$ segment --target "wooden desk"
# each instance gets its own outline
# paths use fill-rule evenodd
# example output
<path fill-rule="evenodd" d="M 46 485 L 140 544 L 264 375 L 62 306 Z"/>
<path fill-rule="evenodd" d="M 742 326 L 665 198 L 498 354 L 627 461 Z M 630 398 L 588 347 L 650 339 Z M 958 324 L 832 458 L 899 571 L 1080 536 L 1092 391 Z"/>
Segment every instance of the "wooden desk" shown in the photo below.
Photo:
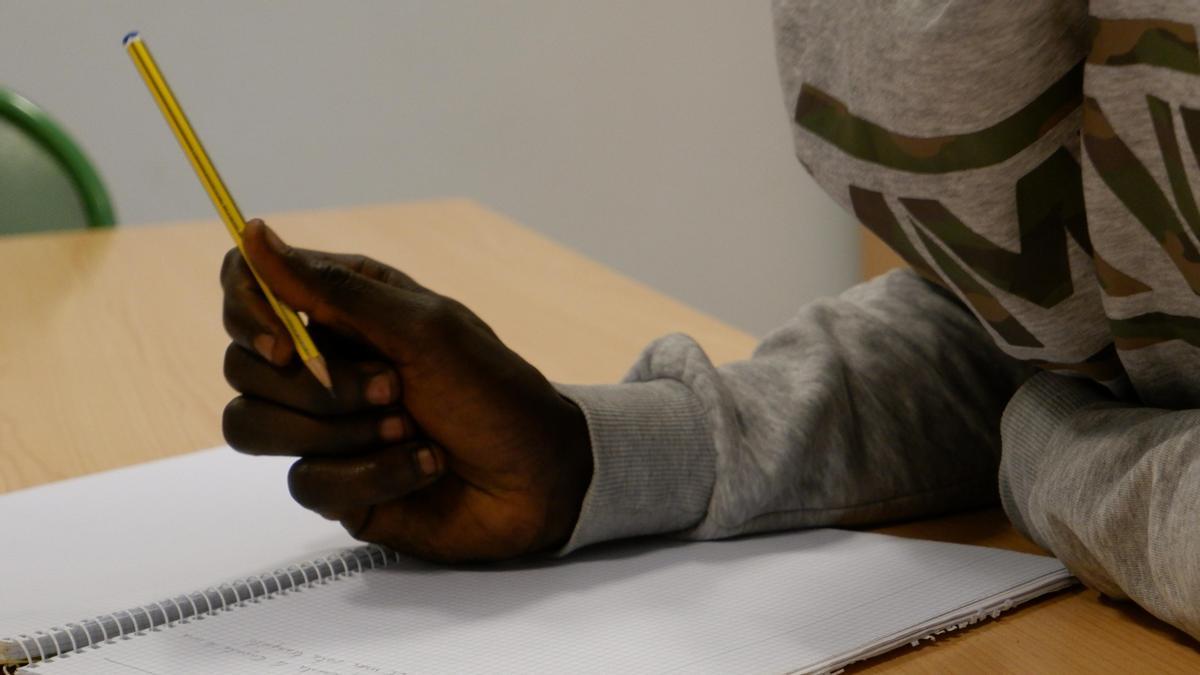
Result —
<path fill-rule="evenodd" d="M 226 340 L 221 327 L 217 270 L 229 243 L 221 225 L 208 221 L 161 226 L 0 238 L 0 492 L 222 444 L 219 413 L 231 394 L 220 373 Z M 754 346 L 753 338 L 615 273 L 471 203 L 448 201 L 277 215 L 268 220 L 293 244 L 316 248 L 364 252 L 406 270 L 419 281 L 466 303 L 487 320 L 507 343 L 558 382 L 607 382 L 619 379 L 647 342 L 667 332 L 684 331 L 699 339 L 717 363 L 746 357 Z M 1115 671 L 1200 672 L 1200 657 L 1190 640 L 1132 606 L 1098 601 L 1095 593 L 1079 590 L 1062 593 L 969 631 L 868 663 L 868 671 L 902 673 Z M 992 511 L 885 528 L 896 534 L 1029 550 L 1036 549 L 1010 529 L 1000 512 Z"/>

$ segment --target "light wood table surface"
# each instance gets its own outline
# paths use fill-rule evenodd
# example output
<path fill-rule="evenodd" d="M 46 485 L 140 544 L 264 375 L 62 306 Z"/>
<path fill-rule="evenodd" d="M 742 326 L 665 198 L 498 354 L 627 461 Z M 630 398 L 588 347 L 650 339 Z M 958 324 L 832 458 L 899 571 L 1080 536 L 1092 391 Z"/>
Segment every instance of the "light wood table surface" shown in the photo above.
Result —
<path fill-rule="evenodd" d="M 220 322 L 219 264 L 230 243 L 216 220 L 100 231 L 0 237 L 0 493 L 221 444 L 220 413 L 231 393 L 220 372 L 226 341 Z M 267 219 L 292 245 L 364 253 L 403 269 L 425 285 L 463 301 L 489 322 L 505 342 L 559 382 L 611 382 L 619 379 L 648 342 L 671 331 L 691 333 L 718 363 L 747 357 L 755 342 L 751 337 L 610 270 L 470 202 L 446 201 L 283 214 Z M 1093 591 L 1065 591 L 968 630 L 852 668 L 872 672 L 927 673 L 1200 672 L 1200 655 L 1193 641 L 1131 605 L 1099 600 Z M 1014 532 L 997 510 L 884 528 L 896 534 L 1033 551 L 1037 548 Z M 8 571 L 20 557 L 8 557 Z"/>

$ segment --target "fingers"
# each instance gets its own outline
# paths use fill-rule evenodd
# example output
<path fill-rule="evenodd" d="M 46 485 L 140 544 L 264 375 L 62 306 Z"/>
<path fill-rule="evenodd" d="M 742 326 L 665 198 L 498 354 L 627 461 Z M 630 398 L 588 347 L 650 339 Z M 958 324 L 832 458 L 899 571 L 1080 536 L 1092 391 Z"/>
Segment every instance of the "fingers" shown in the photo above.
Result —
<path fill-rule="evenodd" d="M 466 562 L 479 558 L 478 554 L 470 550 L 475 544 L 487 540 L 486 536 L 481 537 L 477 523 L 463 523 L 447 515 L 456 511 L 453 505 L 460 497 L 465 485 L 456 476 L 450 474 L 441 477 L 436 484 L 409 497 L 375 505 L 342 515 L 341 523 L 353 537 L 362 541 L 379 544 L 401 553 L 425 559 L 450 563 Z"/>
<path fill-rule="evenodd" d="M 327 351 L 326 358 L 334 388 L 333 397 L 297 360 L 283 366 L 274 366 L 236 344 L 232 344 L 226 349 L 224 368 L 226 380 L 239 393 L 269 401 L 313 415 L 337 415 L 366 409 L 392 405 L 400 400 L 400 381 L 394 369 L 381 361 L 350 362 L 343 359 L 339 352 Z"/>
<path fill-rule="evenodd" d="M 255 351 L 268 361 L 278 365 L 286 364 L 291 358 L 294 350 L 292 342 L 286 330 L 268 303 L 252 273 L 238 249 L 234 248 L 227 252 L 223 261 L 220 277 L 224 291 L 223 320 L 227 332 L 234 341 L 246 349 Z"/>
<path fill-rule="evenodd" d="M 462 563 L 489 560 L 532 552 L 543 548 L 540 536 L 542 521 L 537 515 L 522 514 L 501 499 L 488 503 L 478 503 L 472 508 L 461 508 L 465 493 L 472 488 L 460 478 L 449 471 L 437 479 L 435 483 L 403 498 L 347 511 L 338 518 L 346 529 L 357 539 L 386 546 L 398 552 L 424 559 L 452 563 Z M 502 524 L 496 525 L 497 514 Z"/>
<path fill-rule="evenodd" d="M 407 326 L 438 307 L 442 298 L 421 287 L 400 272 L 364 257 L 323 254 L 292 248 L 283 243 L 274 232 L 259 220 L 248 221 L 244 234 L 244 250 L 254 268 L 279 299 L 297 310 L 306 312 L 315 321 L 345 333 L 363 336 L 374 344 L 402 336 Z"/>
<path fill-rule="evenodd" d="M 220 277 L 224 293 L 224 322 L 227 331 L 234 341 L 247 349 L 257 351 L 266 361 L 282 366 L 290 360 L 294 352 L 294 347 L 286 330 L 270 305 L 242 252 L 236 248 L 228 251 L 223 261 Z M 428 292 L 404 273 L 364 256 L 320 252 L 282 246 L 286 254 L 307 262 L 311 266 L 336 268 L 391 287 Z M 258 232 L 265 236 L 269 229 L 258 220 L 254 220 L 249 228 L 255 241 L 261 241 L 262 237 L 252 234 Z M 273 242 L 282 245 L 272 233 Z"/>
<path fill-rule="evenodd" d="M 444 472 L 444 460 L 440 449 L 427 443 L 412 443 L 347 457 L 306 457 L 293 464 L 288 476 L 289 488 L 294 499 L 300 504 L 329 518 L 343 520 L 347 527 L 357 529 L 366 523 L 351 523 L 368 508 L 400 499 L 431 484 Z"/>
<path fill-rule="evenodd" d="M 222 422 L 223 432 L 228 444 L 240 452 L 253 455 L 284 455 L 309 457 L 353 454 L 415 437 L 415 425 L 404 413 L 394 410 L 330 418 L 317 418 L 258 399 L 238 396 L 225 407 Z"/>
<path fill-rule="evenodd" d="M 372 287 L 377 281 L 357 273 L 350 267 L 324 257 L 313 256 L 284 244 L 274 232 L 259 220 L 248 221 L 244 233 L 244 250 L 255 268 L 276 295 L 294 309 L 308 312 L 314 320 L 333 326 L 344 326 L 348 316 L 380 311 L 380 296 L 386 289 Z"/>

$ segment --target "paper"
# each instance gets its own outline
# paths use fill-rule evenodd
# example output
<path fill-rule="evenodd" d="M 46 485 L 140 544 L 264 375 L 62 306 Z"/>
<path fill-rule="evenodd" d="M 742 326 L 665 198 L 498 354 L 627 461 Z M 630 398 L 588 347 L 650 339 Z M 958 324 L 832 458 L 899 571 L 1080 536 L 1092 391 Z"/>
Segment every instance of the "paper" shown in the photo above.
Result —
<path fill-rule="evenodd" d="M 859 652 L 913 628 L 1002 596 L 1032 579 L 1061 575 L 1062 567 L 1052 559 L 1003 551 L 832 530 L 818 530 L 732 541 L 682 545 L 650 542 L 601 549 L 569 559 L 519 568 L 446 569 L 414 563 L 353 576 L 99 648 L 45 665 L 48 675 L 80 673 L 315 673 L 329 675 L 444 673 L 776 673 L 808 668 Z"/>
<path fill-rule="evenodd" d="M 292 458 L 246 457 L 225 447 L 0 495 L 0 525 L 6 549 L 0 582 L 0 639 L 136 606 L 308 559 L 355 544 L 342 528 L 298 506 L 289 496 L 285 480 Z"/>
<path fill-rule="evenodd" d="M 828 669 L 959 623 L 1067 583 L 1067 571 L 1054 559 L 998 550 L 835 530 L 818 530 L 727 541 L 686 544 L 656 539 L 599 547 L 568 557 L 515 567 L 444 568 L 407 560 L 393 568 L 368 571 L 114 641 L 55 659 L 35 669 L 48 674 L 310 673 L 332 675 L 410 673 L 637 673 L 763 673 Z M 0 519 L 11 551 L 0 579 L 0 638 L 38 631 L 275 570 L 356 544 L 339 527 L 293 504 L 286 490 L 287 458 L 252 458 L 218 449 L 0 496 Z"/>

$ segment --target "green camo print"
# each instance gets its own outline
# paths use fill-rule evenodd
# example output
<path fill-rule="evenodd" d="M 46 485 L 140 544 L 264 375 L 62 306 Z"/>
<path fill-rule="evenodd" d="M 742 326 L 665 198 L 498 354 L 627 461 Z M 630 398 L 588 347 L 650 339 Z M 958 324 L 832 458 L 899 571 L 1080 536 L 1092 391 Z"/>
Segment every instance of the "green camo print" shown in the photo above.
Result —
<path fill-rule="evenodd" d="M 1128 297 L 1152 291 L 1151 287 L 1117 268 L 1097 252 L 1092 255 L 1097 277 L 1105 294 L 1111 297 Z"/>
<path fill-rule="evenodd" d="M 988 323 L 1004 341 L 1013 346 L 1037 348 L 1045 346 L 1033 335 L 998 301 L 994 295 L 960 266 L 927 235 L 918 229 L 918 233 L 934 260 L 949 282 L 959 289 L 960 293 L 980 318 Z"/>
<path fill-rule="evenodd" d="M 1159 19 L 1103 19 L 1092 16 L 1089 21 L 1093 46 L 1086 62 L 1093 64 L 1110 66 L 1147 65 L 1167 68 L 1193 74 L 1200 74 L 1200 56 L 1194 27 L 1189 24 Z"/>
<path fill-rule="evenodd" d="M 1089 97 L 1084 102 L 1083 145 L 1099 176 L 1117 198 L 1156 239 L 1194 292 L 1200 295 L 1200 253 L 1192 242 L 1173 206 L 1148 170 L 1114 131 L 1097 102 Z M 1184 201 L 1191 202 L 1193 198 L 1185 180 L 1172 179 L 1173 188 L 1184 195 Z M 1170 174 L 1170 147 L 1161 147 Z M 1173 128 L 1170 132 L 1170 145 L 1175 144 Z M 1187 213 L 1187 204 L 1181 203 L 1181 211 Z M 1151 114 L 1155 112 L 1155 105 L 1151 103 Z M 1155 120 L 1156 128 L 1163 123 Z M 1161 133 L 1158 141 L 1163 145 Z"/>
<path fill-rule="evenodd" d="M 981 318 L 989 323 L 1000 336 L 1011 344 L 1030 347 L 1042 347 L 1041 343 L 1018 322 L 996 299 L 991 293 L 974 279 L 931 241 L 926 238 L 925 243 L 945 273 L 948 281 L 956 285 Z M 849 189 L 854 212 L 861 222 L 875 233 L 913 267 L 922 276 L 942 286 L 947 285 L 917 250 L 907 236 L 881 193 L 851 185 Z"/>
<path fill-rule="evenodd" d="M 902 197 L 901 202 L 918 222 L 935 235 L 971 269 L 996 287 L 1046 308 L 1052 307 L 1074 294 L 1066 238 L 1068 232 L 1076 233 L 1085 249 L 1089 249 L 1080 168 L 1068 150 L 1062 147 L 1016 183 L 1017 212 L 1020 250 L 1015 253 L 994 244 L 966 225 L 939 201 Z"/>
<path fill-rule="evenodd" d="M 1110 343 L 1102 349 L 1081 363 L 1060 363 L 1041 360 L 1030 360 L 1030 364 L 1043 369 L 1059 372 L 1069 372 L 1084 376 L 1099 382 L 1113 382 L 1123 377 L 1125 372 L 1114 344 Z"/>
<path fill-rule="evenodd" d="M 1081 99 L 1083 67 L 1082 61 L 1025 107 L 990 127 L 972 133 L 934 137 L 918 137 L 899 134 L 852 114 L 842 101 L 808 84 L 802 85 L 796 104 L 794 120 L 799 126 L 817 135 L 849 155 L 894 169 L 917 173 L 945 173 L 989 166 L 1011 158 L 1037 140 L 1078 107 Z"/>
<path fill-rule="evenodd" d="M 881 193 L 850 185 L 849 190 L 852 207 L 857 218 L 898 254 L 920 275 L 940 285 L 945 285 L 915 248 L 903 230 Z"/>
<path fill-rule="evenodd" d="M 1184 166 L 1181 152 L 1177 140 L 1171 108 L 1165 101 L 1151 95 L 1146 96 L 1147 103 L 1176 204 L 1193 233 L 1200 233 L 1200 215 L 1195 202 Z"/>
<path fill-rule="evenodd" d="M 1179 315 L 1157 312 L 1152 312 L 1123 319 L 1113 319 L 1109 321 L 1117 348 L 1126 351 L 1138 349 L 1173 340 L 1181 340 L 1193 346 L 1200 347 L 1200 318 L 1191 316 Z"/>

